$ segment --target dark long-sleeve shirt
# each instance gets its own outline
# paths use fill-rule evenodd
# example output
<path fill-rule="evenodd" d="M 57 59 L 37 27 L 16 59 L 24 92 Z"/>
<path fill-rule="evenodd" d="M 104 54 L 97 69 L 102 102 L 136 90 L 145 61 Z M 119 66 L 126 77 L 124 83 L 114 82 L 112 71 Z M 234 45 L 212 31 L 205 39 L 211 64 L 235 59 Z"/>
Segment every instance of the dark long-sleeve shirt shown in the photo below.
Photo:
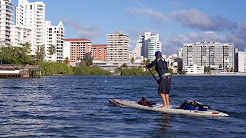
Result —
<path fill-rule="evenodd" d="M 164 69 L 163 66 L 164 62 L 163 64 L 163 60 L 159 59 L 155 59 L 155 60 L 151 62 L 151 63 L 146 66 L 147 68 L 151 68 L 151 67 L 155 66 L 155 70 L 156 70 L 159 76 L 159 77 L 163 77 L 165 73 L 168 73 L 170 71 L 168 69 Z"/>

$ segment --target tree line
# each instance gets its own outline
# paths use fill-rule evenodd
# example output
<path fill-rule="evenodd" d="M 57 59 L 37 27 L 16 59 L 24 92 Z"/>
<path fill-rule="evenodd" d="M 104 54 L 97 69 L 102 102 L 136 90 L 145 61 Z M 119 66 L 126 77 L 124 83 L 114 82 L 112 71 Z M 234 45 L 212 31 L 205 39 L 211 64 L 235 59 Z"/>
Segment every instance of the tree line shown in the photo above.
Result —
<path fill-rule="evenodd" d="M 4 46 L 0 46 L 0 64 L 23 64 L 36 65 L 40 65 L 41 67 L 41 74 L 44 75 L 111 75 L 110 71 L 103 70 L 96 66 L 92 66 L 92 58 L 88 57 L 81 59 L 81 64 L 77 67 L 71 67 L 67 64 L 69 64 L 69 59 L 67 58 L 62 62 L 46 62 L 44 61 L 45 55 L 45 49 L 44 45 L 39 46 L 35 55 L 30 55 L 31 52 L 30 43 L 26 42 L 28 43 L 21 44 L 21 47 L 10 46 L 6 47 Z M 48 55 L 52 55 L 56 53 L 56 49 L 54 45 L 51 45 L 48 50 Z"/>

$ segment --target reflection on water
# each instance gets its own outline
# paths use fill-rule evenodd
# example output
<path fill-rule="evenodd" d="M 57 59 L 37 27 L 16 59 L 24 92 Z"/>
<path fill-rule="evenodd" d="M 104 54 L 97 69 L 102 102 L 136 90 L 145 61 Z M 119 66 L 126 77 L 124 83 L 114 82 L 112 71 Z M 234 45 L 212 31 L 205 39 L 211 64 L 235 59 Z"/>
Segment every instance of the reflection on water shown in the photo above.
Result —
<path fill-rule="evenodd" d="M 173 127 L 171 125 L 169 122 L 169 117 L 170 119 L 169 114 L 164 114 L 166 113 L 162 114 L 162 118 L 160 122 L 160 128 L 163 130 L 167 130 Z"/>

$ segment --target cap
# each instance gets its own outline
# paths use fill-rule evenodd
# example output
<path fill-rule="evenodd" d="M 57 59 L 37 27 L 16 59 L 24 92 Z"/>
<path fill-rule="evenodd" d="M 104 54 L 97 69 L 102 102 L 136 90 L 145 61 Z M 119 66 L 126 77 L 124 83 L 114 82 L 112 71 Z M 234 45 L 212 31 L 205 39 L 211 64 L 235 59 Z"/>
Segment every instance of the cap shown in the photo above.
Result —
<path fill-rule="evenodd" d="M 156 51 L 155 54 L 156 55 L 154 56 L 161 55 L 161 52 L 160 51 Z"/>

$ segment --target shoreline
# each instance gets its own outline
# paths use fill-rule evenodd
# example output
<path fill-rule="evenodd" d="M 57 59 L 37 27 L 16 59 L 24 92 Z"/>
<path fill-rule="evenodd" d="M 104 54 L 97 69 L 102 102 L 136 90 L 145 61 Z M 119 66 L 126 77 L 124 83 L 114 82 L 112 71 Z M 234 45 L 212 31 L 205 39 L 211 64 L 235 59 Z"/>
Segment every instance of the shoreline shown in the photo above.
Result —
<path fill-rule="evenodd" d="M 217 73 L 215 74 L 174 74 L 171 76 L 246 76 L 246 73 Z"/>

